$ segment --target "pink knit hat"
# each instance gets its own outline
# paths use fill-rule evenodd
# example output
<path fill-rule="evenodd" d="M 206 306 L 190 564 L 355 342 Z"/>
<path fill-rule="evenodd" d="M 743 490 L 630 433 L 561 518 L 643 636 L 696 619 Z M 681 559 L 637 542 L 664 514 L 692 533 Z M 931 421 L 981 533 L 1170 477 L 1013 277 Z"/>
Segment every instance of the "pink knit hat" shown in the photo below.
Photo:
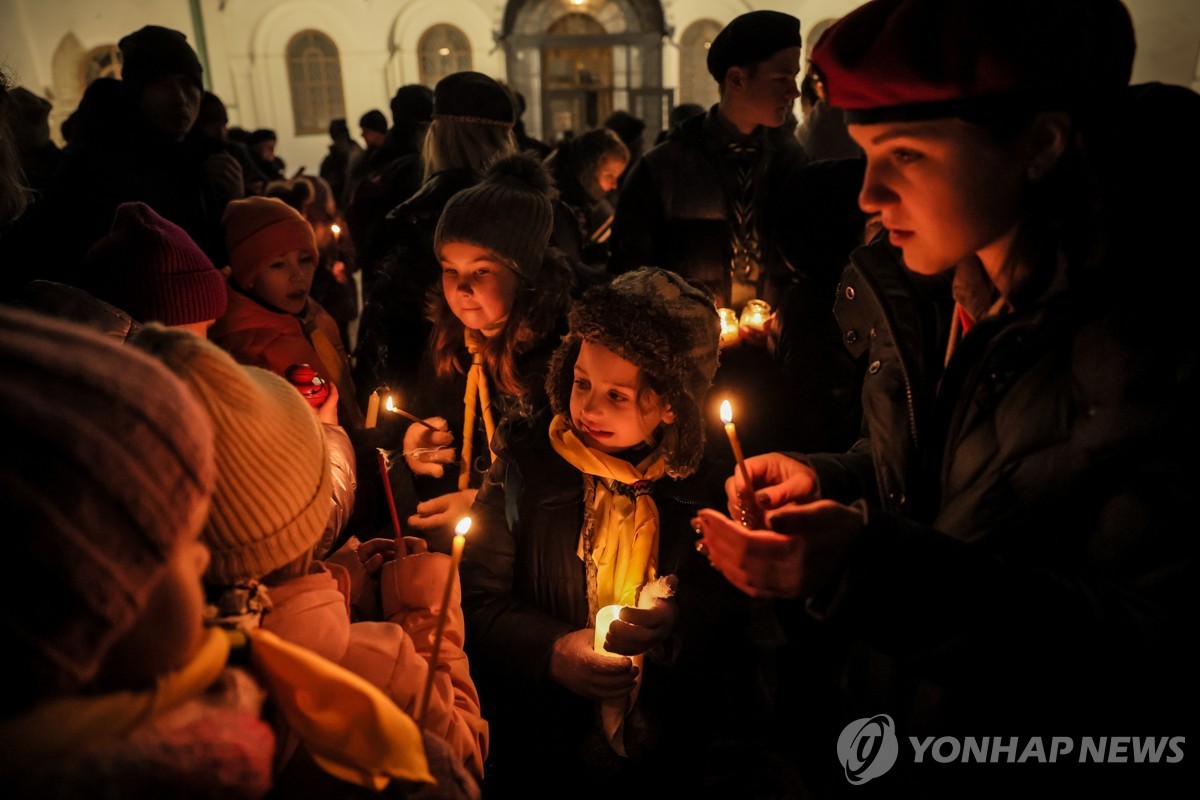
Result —
<path fill-rule="evenodd" d="M 309 251 L 316 261 L 318 254 L 315 234 L 310 224 L 299 212 L 280 199 L 254 196 L 228 203 L 221 222 L 225 227 L 226 244 L 233 278 L 242 288 L 251 285 L 258 272 L 272 259 L 292 251 Z"/>
<path fill-rule="evenodd" d="M 95 243 L 89 251 L 82 265 L 82 286 L 97 297 L 122 309 L 140 322 L 156 321 L 171 326 L 218 319 L 227 308 L 227 292 L 223 276 L 183 229 L 159 215 L 143 202 L 128 202 L 118 206 L 110 233 Z"/>
<path fill-rule="evenodd" d="M 29 312 L 0 306 L 0 424 L 5 455 L 0 461 L 0 498 L 7 528 L 6 553 L 11 569 L 0 585 L 0 637 L 5 643 L 5 665 L 12 690 L 4 692 L 0 715 L 11 715 L 40 700 L 72 693 L 93 679 L 111 647 L 134 625 L 176 548 L 207 504 L 215 483 L 212 432 L 207 416 L 180 381 L 152 359 L 84 327 Z"/>

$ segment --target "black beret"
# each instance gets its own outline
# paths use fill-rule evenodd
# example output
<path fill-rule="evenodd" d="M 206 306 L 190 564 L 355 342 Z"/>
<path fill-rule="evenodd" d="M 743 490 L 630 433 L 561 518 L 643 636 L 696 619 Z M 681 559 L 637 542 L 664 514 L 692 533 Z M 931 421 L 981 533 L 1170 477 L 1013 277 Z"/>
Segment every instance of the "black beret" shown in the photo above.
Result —
<path fill-rule="evenodd" d="M 724 27 L 712 42 L 707 55 L 707 68 L 717 82 L 723 81 L 729 68 L 735 66 L 744 66 L 764 61 L 781 50 L 801 46 L 800 20 L 790 14 L 765 10 L 750 12 L 737 17 Z"/>
<path fill-rule="evenodd" d="M 433 109 L 433 119 L 445 119 L 453 121 L 508 127 L 513 127 L 515 120 L 514 108 L 510 94 L 503 86 L 489 76 L 476 72 L 465 71 L 451 74 L 440 80 L 434 88 Z"/>

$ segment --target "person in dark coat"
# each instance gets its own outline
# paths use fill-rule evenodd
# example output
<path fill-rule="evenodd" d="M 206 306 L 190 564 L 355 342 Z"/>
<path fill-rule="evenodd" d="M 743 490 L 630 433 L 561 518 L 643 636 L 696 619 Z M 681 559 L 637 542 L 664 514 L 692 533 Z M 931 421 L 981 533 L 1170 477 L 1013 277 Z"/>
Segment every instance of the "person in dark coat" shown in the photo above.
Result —
<path fill-rule="evenodd" d="M 225 263 L 220 217 L 226 203 L 243 192 L 241 169 L 229 153 L 198 152 L 184 140 L 198 116 L 202 90 L 201 63 L 181 32 L 149 24 L 119 41 L 124 57 L 123 80 L 99 79 L 84 94 L 89 106 L 69 149 L 66 160 L 43 197 L 5 239 L 8 260 L 34 271 L 32 276 L 72 283 L 86 250 L 109 231 L 117 205 L 130 201 L 144 201 L 163 217 L 181 226 L 215 263 Z"/>
<path fill-rule="evenodd" d="M 277 136 L 274 130 L 263 128 L 259 128 L 250 133 L 248 140 L 249 151 L 258 169 L 266 178 L 268 182 L 286 179 L 286 164 L 276 153 Z"/>
<path fill-rule="evenodd" d="M 340 209 L 344 207 L 344 198 L 349 166 L 354 157 L 362 153 L 362 147 L 351 137 L 345 118 L 338 118 L 330 121 L 329 134 L 331 141 L 328 152 L 322 161 L 319 170 L 319 176 L 329 183 L 336 203 Z"/>
<path fill-rule="evenodd" d="M 766 216 L 776 199 L 779 181 L 802 158 L 797 145 L 768 135 L 768 131 L 783 125 L 797 93 L 795 78 L 799 71 L 800 23 L 795 17 L 771 11 L 754 11 L 735 18 L 714 40 L 708 54 L 708 69 L 721 88 L 721 101 L 706 114 L 681 123 L 678 131 L 635 163 L 622 186 L 613 225 L 611 270 L 617 273 L 644 265 L 657 265 L 706 284 L 722 306 L 739 310 L 749 298 L 761 297 L 773 304 L 787 270 L 779 256 Z"/>
<path fill-rule="evenodd" d="M 613 209 L 607 198 L 614 191 L 629 162 L 629 150 L 616 134 L 608 128 L 599 128 L 562 143 L 545 162 L 552 175 L 559 193 L 555 203 L 554 244 L 565 253 L 577 276 L 577 291 L 607 277 L 608 242 L 611 232 Z"/>
<path fill-rule="evenodd" d="M 426 294 L 436 285 L 441 269 L 433 247 L 435 231 L 444 207 L 453 195 L 476 184 L 490 163 L 517 152 L 512 133 L 513 110 L 508 93 L 499 83 L 482 73 L 459 72 L 442 79 L 434 90 L 433 119 L 424 141 L 424 181 L 417 193 L 389 211 L 376 232 L 381 242 L 372 252 L 387 252 L 386 261 L 374 278 L 364 278 L 364 300 L 355 357 L 355 379 L 366 394 L 382 384 L 409 394 L 415 389 L 418 369 L 431 327 L 424 317 Z"/>
<path fill-rule="evenodd" d="M 845 455 L 755 456 L 746 462 L 770 530 L 746 530 L 714 510 L 699 514 L 704 547 L 729 581 L 755 596 L 791 599 L 781 605 L 844 632 L 850 643 L 842 677 L 844 709 L 826 724 L 831 746 L 843 728 L 874 719 L 904 741 L 969 736 L 1019 742 L 1017 756 L 990 749 L 991 761 L 945 765 L 902 748 L 893 773 L 875 773 L 879 790 L 906 796 L 1014 796 L 1037 768 L 1039 790 L 1109 796 L 1132 794 L 1179 779 L 1166 737 L 1191 742 L 1196 720 L 1195 655 L 1187 636 L 1197 612 L 1196 538 L 1178 521 L 1188 517 L 1197 480 L 1195 408 L 1200 397 L 1195 339 L 1181 324 L 1195 293 L 1165 298 L 1159 283 L 1130 276 L 1134 264 L 1171 262 L 1184 252 L 1158 220 L 1134 209 L 1157 201 L 1143 170 L 1170 163 L 1174 178 L 1187 182 L 1200 173 L 1191 145 L 1200 97 L 1182 88 L 1157 118 L 1193 123 L 1166 157 L 1130 149 L 1112 120 L 1138 120 L 1128 129 L 1161 129 L 1135 111 L 1141 99 L 1128 88 L 1135 44 L 1129 13 L 1118 1 L 951 5 L 927 0 L 874 0 L 835 23 L 812 55 L 868 160 L 859 200 L 865 211 L 881 213 L 887 236 L 855 252 L 839 288 L 836 313 L 850 351 L 868 362 L 862 397 L 866 436 Z M 1160 752 L 1152 758 L 1108 753 L 1092 764 L 1082 752 L 1085 737 L 1110 737 L 1119 729 Z M 922 296 L 920 279 L 952 274 L 955 302 L 951 315 L 939 315 Z M 866 751 L 847 748 L 831 767 L 830 787 L 872 768 Z M 1049 764 L 1030 739 L 1066 738 L 1074 754 Z M 1172 197 L 1168 219 L 1196 214 L 1200 202 Z M 726 490 L 736 498 L 740 479 L 730 478 Z M 1039 26 L 1018 22 L 1036 9 Z"/>

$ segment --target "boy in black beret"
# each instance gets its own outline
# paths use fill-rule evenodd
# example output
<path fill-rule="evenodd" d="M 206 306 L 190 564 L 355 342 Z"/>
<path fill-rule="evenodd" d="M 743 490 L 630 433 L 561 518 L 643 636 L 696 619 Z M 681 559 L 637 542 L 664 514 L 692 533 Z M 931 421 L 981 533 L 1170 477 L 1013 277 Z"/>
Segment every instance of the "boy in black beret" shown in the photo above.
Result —
<path fill-rule="evenodd" d="M 614 222 L 612 271 L 620 272 L 646 265 L 660 266 L 702 283 L 714 293 L 721 305 L 739 309 L 749 298 L 762 297 L 772 302 L 788 271 L 764 222 L 779 177 L 802 159 L 798 145 L 786 137 L 768 136 L 768 132 L 783 125 L 799 92 L 796 85 L 801 51 L 800 21 L 791 15 L 770 11 L 754 11 L 735 18 L 715 37 L 708 52 L 708 69 L 719 85 L 720 102 L 705 115 L 688 120 L 636 164 L 622 187 Z"/>

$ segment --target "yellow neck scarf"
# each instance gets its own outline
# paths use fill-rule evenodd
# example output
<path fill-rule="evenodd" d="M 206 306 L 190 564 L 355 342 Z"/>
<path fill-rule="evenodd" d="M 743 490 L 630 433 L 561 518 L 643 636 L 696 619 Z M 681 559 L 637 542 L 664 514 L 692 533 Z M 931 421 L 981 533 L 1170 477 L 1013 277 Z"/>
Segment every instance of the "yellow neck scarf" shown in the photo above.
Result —
<path fill-rule="evenodd" d="M 585 512 L 585 522 L 577 552 L 586 565 L 589 548 L 595 571 L 594 593 L 589 579 L 589 604 L 592 614 L 607 605 L 636 606 L 640 587 L 656 578 L 659 530 L 659 514 L 650 492 L 653 482 L 665 475 L 665 459 L 658 449 L 636 466 L 617 457 L 589 448 L 570 427 L 561 413 L 552 420 L 549 433 L 551 443 L 556 452 L 583 474 L 594 477 L 594 493 Z"/>
<path fill-rule="evenodd" d="M 491 406 L 490 393 L 482 358 L 482 342 L 468 330 L 464 330 L 466 345 L 472 358 L 472 363 L 467 376 L 467 383 L 464 398 L 464 424 L 462 438 L 462 464 L 459 477 L 459 490 L 463 491 L 470 488 L 472 455 L 477 404 L 482 408 L 486 436 L 490 447 L 495 429 Z"/>
<path fill-rule="evenodd" d="M 44 761 L 82 748 L 123 737 L 137 726 L 197 696 L 216 681 L 226 667 L 233 646 L 249 640 L 252 671 L 262 680 L 291 730 L 307 746 L 315 761 L 334 777 L 379 791 L 394 778 L 432 783 L 418 727 L 387 696 L 361 678 L 303 648 L 287 643 L 266 631 L 233 632 L 211 629 L 194 659 L 179 671 L 161 677 L 154 689 L 62 698 L 40 705 L 23 716 L 0 723 L 0 749 L 5 761 Z"/>
<path fill-rule="evenodd" d="M 549 437 L 554 450 L 585 476 L 585 519 L 576 553 L 584 563 L 588 587 L 589 615 L 594 624 L 599 609 L 612 604 L 637 607 L 640 588 L 657 578 L 659 514 L 650 492 L 653 482 L 665 474 L 665 458 L 658 448 L 637 465 L 588 447 L 570 427 L 564 415 L 559 414 L 550 422 Z M 626 697 L 600 701 L 601 724 L 611 747 L 620 755 L 626 755 L 623 738 L 624 719 L 636 702 L 639 692 L 643 657 L 634 656 L 639 676 L 633 693 Z"/>

